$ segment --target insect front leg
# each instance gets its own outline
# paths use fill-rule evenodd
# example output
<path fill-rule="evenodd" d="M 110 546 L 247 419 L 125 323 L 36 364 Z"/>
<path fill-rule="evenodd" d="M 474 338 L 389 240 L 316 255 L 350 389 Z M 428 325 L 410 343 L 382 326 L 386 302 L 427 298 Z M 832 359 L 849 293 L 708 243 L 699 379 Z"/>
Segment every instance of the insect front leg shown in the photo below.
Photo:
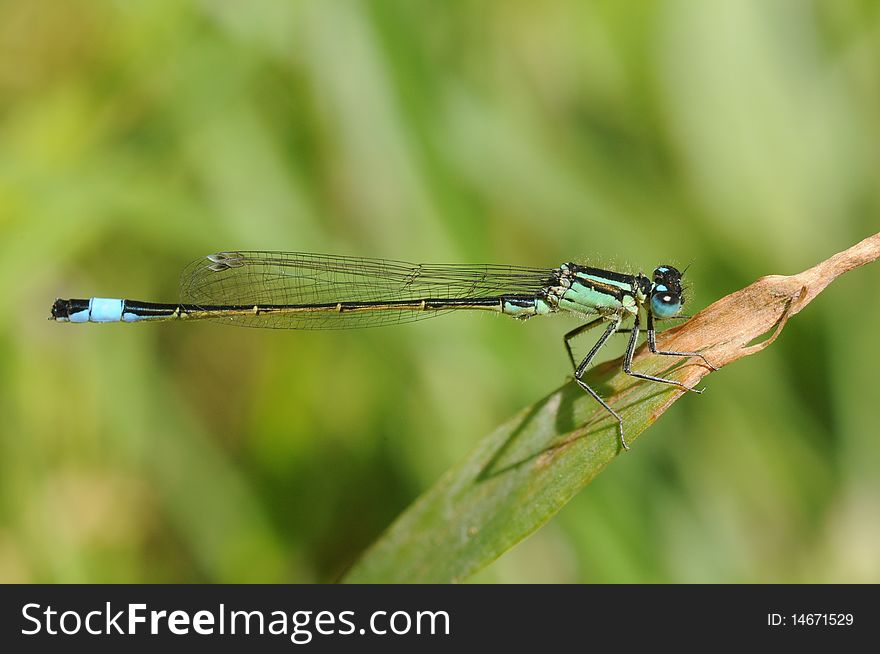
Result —
<path fill-rule="evenodd" d="M 676 386 L 685 390 L 701 394 L 702 390 L 686 386 L 678 381 L 652 375 L 636 372 L 631 369 L 634 352 L 639 332 L 639 315 L 636 313 L 628 344 L 624 358 L 623 367 L 623 371 L 630 376 L 637 378 Z M 649 328 L 649 344 L 652 332 L 651 328 Z M 649 324 L 652 325 L 650 315 L 649 313 Z M 652 352 L 656 351 L 652 349 Z"/>
<path fill-rule="evenodd" d="M 697 352 L 686 352 L 658 350 L 656 346 L 656 340 L 653 316 L 649 311 L 647 314 L 647 329 L 648 343 L 650 351 L 655 354 L 668 356 L 691 357 L 699 357 L 711 371 L 716 371 L 719 369 L 713 365 L 701 354 Z"/>

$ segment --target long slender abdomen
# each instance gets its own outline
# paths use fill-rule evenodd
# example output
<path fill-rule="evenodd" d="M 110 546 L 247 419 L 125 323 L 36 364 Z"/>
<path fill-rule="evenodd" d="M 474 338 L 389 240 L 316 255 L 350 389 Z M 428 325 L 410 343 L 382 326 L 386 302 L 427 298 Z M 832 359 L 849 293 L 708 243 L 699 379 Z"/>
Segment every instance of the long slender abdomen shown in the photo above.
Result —
<path fill-rule="evenodd" d="M 483 310 L 494 311 L 520 319 L 525 319 L 531 316 L 551 313 L 556 310 L 539 297 L 501 296 L 484 298 L 428 298 L 419 300 L 351 301 L 295 305 L 271 304 L 207 305 L 153 303 L 113 298 L 59 299 L 53 304 L 51 318 L 59 322 L 88 323 L 136 322 L 181 319 L 207 319 L 242 318 L 259 320 L 281 315 L 293 315 L 326 314 L 340 317 L 361 314 L 379 314 L 404 311 L 437 313 L 453 310 Z"/>

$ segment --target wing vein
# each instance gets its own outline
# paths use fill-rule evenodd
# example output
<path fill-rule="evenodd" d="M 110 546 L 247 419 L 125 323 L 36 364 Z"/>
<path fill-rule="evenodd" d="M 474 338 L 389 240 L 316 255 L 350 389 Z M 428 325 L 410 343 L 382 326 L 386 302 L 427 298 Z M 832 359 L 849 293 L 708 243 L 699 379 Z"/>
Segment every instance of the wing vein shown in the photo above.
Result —
<path fill-rule="evenodd" d="M 554 269 L 502 265 L 414 264 L 403 261 L 290 252 L 236 251 L 214 254 L 195 261 L 185 268 L 181 277 L 181 302 L 199 306 L 250 305 L 275 305 L 294 306 L 354 302 L 390 302 L 420 300 L 473 299 L 507 296 L 530 297 L 541 293 L 554 279 Z M 287 329 L 336 329 L 369 327 L 425 319 L 448 311 L 424 311 L 412 308 L 396 308 L 372 312 L 318 312 L 223 316 L 216 319 L 245 326 Z"/>

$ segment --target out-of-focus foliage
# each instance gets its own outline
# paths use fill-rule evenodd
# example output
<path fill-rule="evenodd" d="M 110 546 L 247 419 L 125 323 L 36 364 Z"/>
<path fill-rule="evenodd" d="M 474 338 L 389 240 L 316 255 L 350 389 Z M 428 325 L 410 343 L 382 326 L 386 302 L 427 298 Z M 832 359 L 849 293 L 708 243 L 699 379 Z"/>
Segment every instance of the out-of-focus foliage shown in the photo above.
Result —
<path fill-rule="evenodd" d="M 193 257 L 228 248 L 301 250 L 419 260 L 554 265 L 573 258 L 626 269 L 650 269 L 658 263 L 690 264 L 690 305 L 696 308 L 769 272 L 792 274 L 878 230 L 880 191 L 880 6 L 860 1 L 479 2 L 343 1 L 279 2 L 5 0 L 0 9 L 0 581 L 325 581 L 335 579 L 400 511 L 491 428 L 558 385 L 569 371 L 560 336 L 574 324 L 563 318 L 527 321 L 465 314 L 380 330 L 309 333 L 237 329 L 198 324 L 71 326 L 45 321 L 54 297 L 105 295 L 161 301 L 176 299 L 177 271 Z M 880 441 L 877 437 L 878 273 L 868 268 L 846 275 L 790 325 L 774 348 L 711 376 L 707 394 L 679 402 L 622 461 L 608 469 L 552 522 L 476 577 L 482 581 L 880 581 Z"/>

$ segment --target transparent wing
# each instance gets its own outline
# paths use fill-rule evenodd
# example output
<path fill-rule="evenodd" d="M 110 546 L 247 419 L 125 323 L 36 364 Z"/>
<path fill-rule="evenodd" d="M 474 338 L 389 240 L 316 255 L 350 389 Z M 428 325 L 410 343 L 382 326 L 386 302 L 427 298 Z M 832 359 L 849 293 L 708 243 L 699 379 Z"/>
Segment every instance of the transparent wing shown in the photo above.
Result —
<path fill-rule="evenodd" d="M 473 299 L 503 296 L 533 296 L 551 282 L 554 270 L 494 265 L 415 264 L 400 261 L 288 252 L 237 251 L 213 254 L 193 262 L 183 270 L 181 278 L 181 302 L 203 307 L 222 306 L 283 305 L 288 306 L 319 305 L 352 302 L 388 302 L 429 299 Z M 410 308 L 384 308 L 380 310 L 349 312 L 321 311 L 302 313 L 269 313 L 257 315 L 218 316 L 216 320 L 250 327 L 296 329 L 336 329 L 369 327 L 425 319 L 448 311 L 426 311 Z"/>

